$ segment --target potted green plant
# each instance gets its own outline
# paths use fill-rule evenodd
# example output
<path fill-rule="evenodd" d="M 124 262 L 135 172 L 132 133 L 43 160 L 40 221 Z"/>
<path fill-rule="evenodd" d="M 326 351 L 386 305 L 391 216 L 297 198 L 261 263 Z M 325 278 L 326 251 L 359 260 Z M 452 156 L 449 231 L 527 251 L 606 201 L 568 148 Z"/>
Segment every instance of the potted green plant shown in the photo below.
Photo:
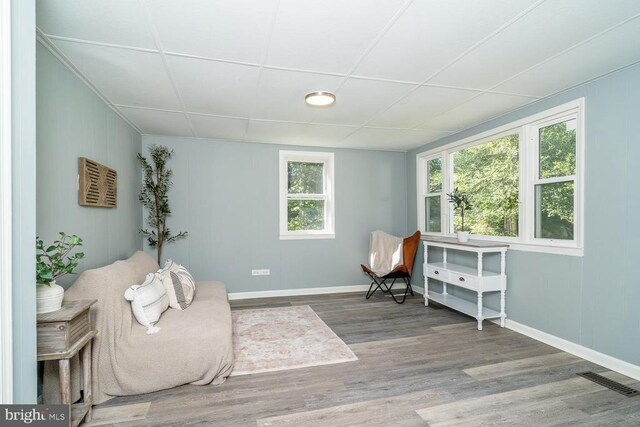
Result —
<path fill-rule="evenodd" d="M 469 231 L 465 231 L 464 221 L 464 217 L 465 211 L 472 210 L 472 205 L 468 199 L 468 196 L 462 191 L 461 191 L 456 187 L 453 192 L 446 194 L 449 202 L 453 205 L 454 211 L 460 211 L 461 215 L 461 229 L 457 233 L 457 237 L 459 242 L 467 242 L 469 237 Z"/>
<path fill-rule="evenodd" d="M 85 256 L 82 252 L 71 253 L 77 247 L 82 246 L 83 240 L 79 237 L 75 235 L 68 235 L 64 232 L 60 232 L 60 238 L 54 241 L 52 245 L 47 245 L 38 237 L 36 237 L 36 251 L 37 313 L 46 313 L 56 311 L 61 308 L 64 295 L 64 288 L 56 284 L 57 279 L 68 274 L 75 274 L 75 269 L 78 265 L 79 261 Z"/>

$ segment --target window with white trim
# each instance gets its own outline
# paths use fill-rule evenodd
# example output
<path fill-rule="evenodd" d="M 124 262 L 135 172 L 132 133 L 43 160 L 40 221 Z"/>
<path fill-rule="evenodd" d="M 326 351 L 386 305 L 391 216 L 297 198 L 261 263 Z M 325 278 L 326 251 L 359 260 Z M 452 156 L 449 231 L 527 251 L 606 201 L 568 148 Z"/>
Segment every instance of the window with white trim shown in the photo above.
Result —
<path fill-rule="evenodd" d="M 583 205 L 582 188 L 584 133 L 584 100 L 580 99 L 481 134 L 417 155 L 418 227 L 424 234 L 451 235 L 462 229 L 462 216 L 449 204 L 447 195 L 456 189 L 467 195 L 473 207 L 464 215 L 464 230 L 471 232 L 473 238 L 508 242 L 515 249 L 578 255 L 583 255 Z"/>
<path fill-rule="evenodd" d="M 280 154 L 280 239 L 298 239 L 335 238 L 334 165 L 334 154 L 329 152 L 287 151 L 282 150 Z"/>

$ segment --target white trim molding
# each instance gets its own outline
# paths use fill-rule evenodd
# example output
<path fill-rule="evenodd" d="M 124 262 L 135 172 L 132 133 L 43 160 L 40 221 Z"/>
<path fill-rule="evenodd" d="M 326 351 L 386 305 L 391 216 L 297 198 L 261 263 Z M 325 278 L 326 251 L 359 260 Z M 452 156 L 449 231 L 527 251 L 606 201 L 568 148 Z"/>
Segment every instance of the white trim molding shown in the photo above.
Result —
<path fill-rule="evenodd" d="M 0 90 L 2 96 L 0 100 L 0 404 L 9 404 L 13 402 L 13 362 L 12 353 L 13 349 L 12 330 L 12 221 L 11 212 L 12 184 L 11 180 L 12 166 L 12 118 L 11 111 L 12 107 L 11 74 L 11 1 L 1 1 L 0 6 Z"/>
<path fill-rule="evenodd" d="M 294 296 L 315 295 L 345 293 L 365 292 L 369 289 L 369 285 L 347 285 L 345 286 L 319 287 L 313 288 L 303 288 L 279 290 L 256 291 L 252 292 L 233 292 L 228 294 L 229 300 L 239 300 L 259 298 L 283 297 Z"/>
<path fill-rule="evenodd" d="M 321 287 L 311 288 L 302 288 L 282 290 L 275 290 L 248 292 L 233 292 L 228 294 L 229 300 L 239 300 L 259 298 L 284 297 L 294 296 L 315 295 L 332 294 L 366 292 L 369 288 L 370 285 L 346 285 L 344 286 Z M 424 289 L 421 287 L 412 285 L 413 291 L 419 294 L 424 294 Z M 394 286 L 394 291 L 404 289 L 404 283 Z"/>
<path fill-rule="evenodd" d="M 533 328 L 517 322 L 510 319 L 506 319 L 505 327 L 519 333 L 574 355 L 581 358 L 640 381 L 640 366 L 635 365 L 614 357 L 564 339 Z"/>

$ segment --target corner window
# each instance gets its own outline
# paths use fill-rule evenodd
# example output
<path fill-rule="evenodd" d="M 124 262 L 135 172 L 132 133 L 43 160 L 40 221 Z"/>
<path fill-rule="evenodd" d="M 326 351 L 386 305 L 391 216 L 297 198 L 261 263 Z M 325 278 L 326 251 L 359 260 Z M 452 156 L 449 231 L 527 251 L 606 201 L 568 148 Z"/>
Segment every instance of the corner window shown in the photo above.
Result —
<path fill-rule="evenodd" d="M 583 214 L 582 189 L 583 160 L 582 155 L 584 142 L 583 127 L 584 101 L 580 99 L 575 101 L 478 135 L 417 155 L 418 179 L 418 226 L 422 233 L 453 236 L 462 226 L 460 213 L 452 209 L 446 195 L 456 189 L 467 196 L 473 208 L 465 212 L 465 231 L 470 231 L 474 239 L 502 241 L 510 244 L 513 249 L 579 255 L 583 254 L 582 233 Z"/>
<path fill-rule="evenodd" d="M 334 154 L 326 152 L 280 151 L 280 239 L 298 239 L 335 238 L 334 224 L 335 220 L 334 191 Z"/>

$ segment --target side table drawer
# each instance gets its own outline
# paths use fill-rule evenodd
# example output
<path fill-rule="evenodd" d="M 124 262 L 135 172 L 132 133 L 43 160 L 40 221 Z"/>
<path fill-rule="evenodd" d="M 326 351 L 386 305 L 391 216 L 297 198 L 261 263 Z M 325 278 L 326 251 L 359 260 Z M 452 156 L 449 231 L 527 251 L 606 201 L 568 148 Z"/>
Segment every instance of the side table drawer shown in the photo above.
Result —
<path fill-rule="evenodd" d="M 427 277 L 446 282 L 450 280 L 450 274 L 449 270 L 444 269 L 436 267 L 429 265 L 427 265 Z"/>

